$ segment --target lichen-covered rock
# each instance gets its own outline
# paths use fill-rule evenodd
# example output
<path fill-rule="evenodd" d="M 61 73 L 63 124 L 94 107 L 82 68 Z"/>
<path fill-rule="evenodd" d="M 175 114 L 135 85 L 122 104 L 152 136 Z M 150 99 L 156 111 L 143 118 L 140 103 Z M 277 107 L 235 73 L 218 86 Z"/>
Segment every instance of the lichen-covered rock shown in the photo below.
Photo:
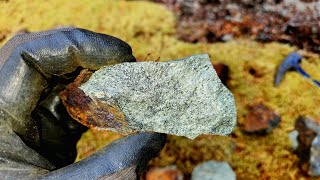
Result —
<path fill-rule="evenodd" d="M 233 96 L 227 88 L 223 85 L 215 72 L 208 55 L 197 55 L 182 59 L 168 62 L 150 62 L 124 63 L 112 66 L 102 68 L 94 73 L 87 82 L 81 85 L 74 97 L 69 92 L 68 98 L 62 98 L 66 105 L 70 114 L 81 122 L 85 118 L 86 124 L 90 124 L 90 127 L 115 131 L 124 134 L 128 134 L 140 131 L 150 131 L 188 137 L 192 139 L 201 134 L 215 134 L 226 135 L 231 132 L 236 123 L 236 110 Z M 79 99 L 79 95 L 83 97 L 82 106 L 77 105 L 73 108 L 83 107 L 83 102 L 86 107 L 76 113 L 71 109 L 75 99 Z M 85 117 L 78 112 L 86 111 Z M 68 100 L 72 100 L 71 104 Z"/>
<path fill-rule="evenodd" d="M 195 167 L 192 173 L 192 180 L 235 180 L 236 178 L 236 176 L 234 172 L 230 166 L 227 162 L 209 161 L 207 161 Z"/>

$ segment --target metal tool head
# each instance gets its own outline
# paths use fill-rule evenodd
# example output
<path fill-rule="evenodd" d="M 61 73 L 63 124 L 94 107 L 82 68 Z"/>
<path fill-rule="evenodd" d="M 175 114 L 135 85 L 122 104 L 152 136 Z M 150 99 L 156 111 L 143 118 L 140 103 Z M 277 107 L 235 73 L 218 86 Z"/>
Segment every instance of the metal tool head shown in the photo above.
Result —
<path fill-rule="evenodd" d="M 286 72 L 292 69 L 296 70 L 297 71 L 301 74 L 305 76 L 308 76 L 301 68 L 299 65 L 300 61 L 301 63 L 302 56 L 299 54 L 295 52 L 292 52 L 285 58 L 279 66 L 275 76 L 274 86 L 278 86 L 280 82 L 284 76 Z"/>

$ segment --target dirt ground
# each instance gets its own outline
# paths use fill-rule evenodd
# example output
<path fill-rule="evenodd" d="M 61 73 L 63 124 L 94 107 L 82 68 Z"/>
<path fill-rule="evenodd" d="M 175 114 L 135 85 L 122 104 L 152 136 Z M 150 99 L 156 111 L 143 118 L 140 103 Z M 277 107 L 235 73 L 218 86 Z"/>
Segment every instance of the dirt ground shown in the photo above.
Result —
<path fill-rule="evenodd" d="M 274 41 L 291 44 L 310 51 L 320 52 L 320 3 L 315 0 L 299 1 L 301 0 L 249 0 L 245 1 L 229 0 L 222 1 L 216 0 L 198 0 L 188 1 L 170 0 L 152 0 L 156 2 L 162 3 L 168 7 L 177 16 L 177 32 L 179 39 L 192 43 L 201 42 L 208 42 L 227 41 L 239 37 L 244 37 L 254 39 L 261 42 L 269 42 Z"/>

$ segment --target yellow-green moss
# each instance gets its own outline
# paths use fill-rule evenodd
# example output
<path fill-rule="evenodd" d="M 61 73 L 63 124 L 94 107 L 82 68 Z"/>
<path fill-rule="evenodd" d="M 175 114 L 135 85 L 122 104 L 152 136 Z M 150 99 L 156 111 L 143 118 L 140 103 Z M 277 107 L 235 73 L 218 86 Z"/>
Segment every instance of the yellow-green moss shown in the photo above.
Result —
<path fill-rule="evenodd" d="M 104 131 L 90 130 L 88 131 L 82 135 L 81 139 L 77 145 L 77 149 L 78 153 L 77 156 L 76 161 L 78 161 L 87 157 L 93 153 L 94 152 L 100 149 L 113 141 L 122 137 L 123 136 L 117 133 Z"/>
<path fill-rule="evenodd" d="M 227 160 L 236 172 L 239 179 L 287 179 L 304 178 L 298 167 L 298 159 L 292 151 L 288 137 L 288 132 L 293 129 L 295 119 L 300 115 L 309 115 L 319 116 L 320 89 L 296 73 L 290 71 L 277 88 L 273 87 L 273 78 L 277 66 L 288 53 L 297 49 L 288 45 L 275 43 L 263 44 L 248 40 L 239 40 L 226 43 L 204 44 L 191 44 L 182 42 L 176 39 L 175 34 L 174 15 L 164 7 L 158 4 L 140 1 L 120 1 L 110 0 L 101 1 L 83 0 L 75 2 L 71 1 L 57 0 L 39 1 L 12 0 L 8 2 L 0 1 L 0 35 L 7 35 L 3 43 L 11 37 L 19 30 L 24 29 L 31 31 L 38 31 L 63 26 L 71 25 L 116 36 L 126 41 L 132 46 L 135 56 L 140 60 L 156 60 L 165 61 L 180 58 L 194 54 L 205 53 L 211 54 L 213 64 L 219 62 L 227 64 L 231 71 L 231 79 L 229 83 L 229 88 L 235 95 L 239 123 L 243 122 L 243 118 L 247 111 L 245 107 L 261 101 L 282 115 L 281 123 L 273 132 L 266 136 L 245 135 L 239 129 L 235 129 L 232 137 L 210 136 L 201 136 L 194 140 L 189 140 L 182 137 L 169 136 L 167 145 L 158 158 L 150 163 L 154 166 L 164 166 L 177 163 L 178 167 L 185 173 L 190 173 L 196 164 L 209 159 Z M 82 158 L 121 136 L 104 132 L 88 131 L 78 144 L 79 155 L 78 159 Z M 319 56 L 313 54 L 307 59 L 303 60 L 302 64 L 303 68 L 315 77 L 320 80 L 320 60 Z M 259 77 L 249 74 L 250 68 L 255 70 Z"/>

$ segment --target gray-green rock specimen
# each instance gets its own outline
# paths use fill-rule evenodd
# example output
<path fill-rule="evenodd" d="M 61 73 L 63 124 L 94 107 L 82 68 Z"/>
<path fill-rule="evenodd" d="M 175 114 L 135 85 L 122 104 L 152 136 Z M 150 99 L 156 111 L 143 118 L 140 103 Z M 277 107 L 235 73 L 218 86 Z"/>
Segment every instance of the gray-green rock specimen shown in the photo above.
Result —
<path fill-rule="evenodd" d="M 110 130 L 126 134 L 139 131 L 148 132 L 148 131 L 185 136 L 192 139 L 201 134 L 215 134 L 226 135 L 230 133 L 236 124 L 236 111 L 234 97 L 226 87 L 222 84 L 215 71 L 208 55 L 196 55 L 182 59 L 166 62 L 146 62 L 124 63 L 119 64 L 102 68 L 94 73 L 87 82 L 83 84 L 79 87 L 88 98 L 90 103 L 90 111 L 94 110 L 95 115 L 85 120 L 87 125 L 89 121 L 95 121 L 94 128 Z M 76 117 L 81 123 L 81 117 Z M 102 107 L 96 112 L 97 107 Z M 113 113 L 105 113 L 106 110 Z M 105 110 L 101 114 L 101 109 Z M 108 121 L 104 124 L 102 121 Z"/>
<path fill-rule="evenodd" d="M 208 161 L 201 164 L 197 165 L 194 169 L 192 173 L 192 180 L 235 180 L 236 178 L 235 173 L 227 162 L 209 161 Z"/>

